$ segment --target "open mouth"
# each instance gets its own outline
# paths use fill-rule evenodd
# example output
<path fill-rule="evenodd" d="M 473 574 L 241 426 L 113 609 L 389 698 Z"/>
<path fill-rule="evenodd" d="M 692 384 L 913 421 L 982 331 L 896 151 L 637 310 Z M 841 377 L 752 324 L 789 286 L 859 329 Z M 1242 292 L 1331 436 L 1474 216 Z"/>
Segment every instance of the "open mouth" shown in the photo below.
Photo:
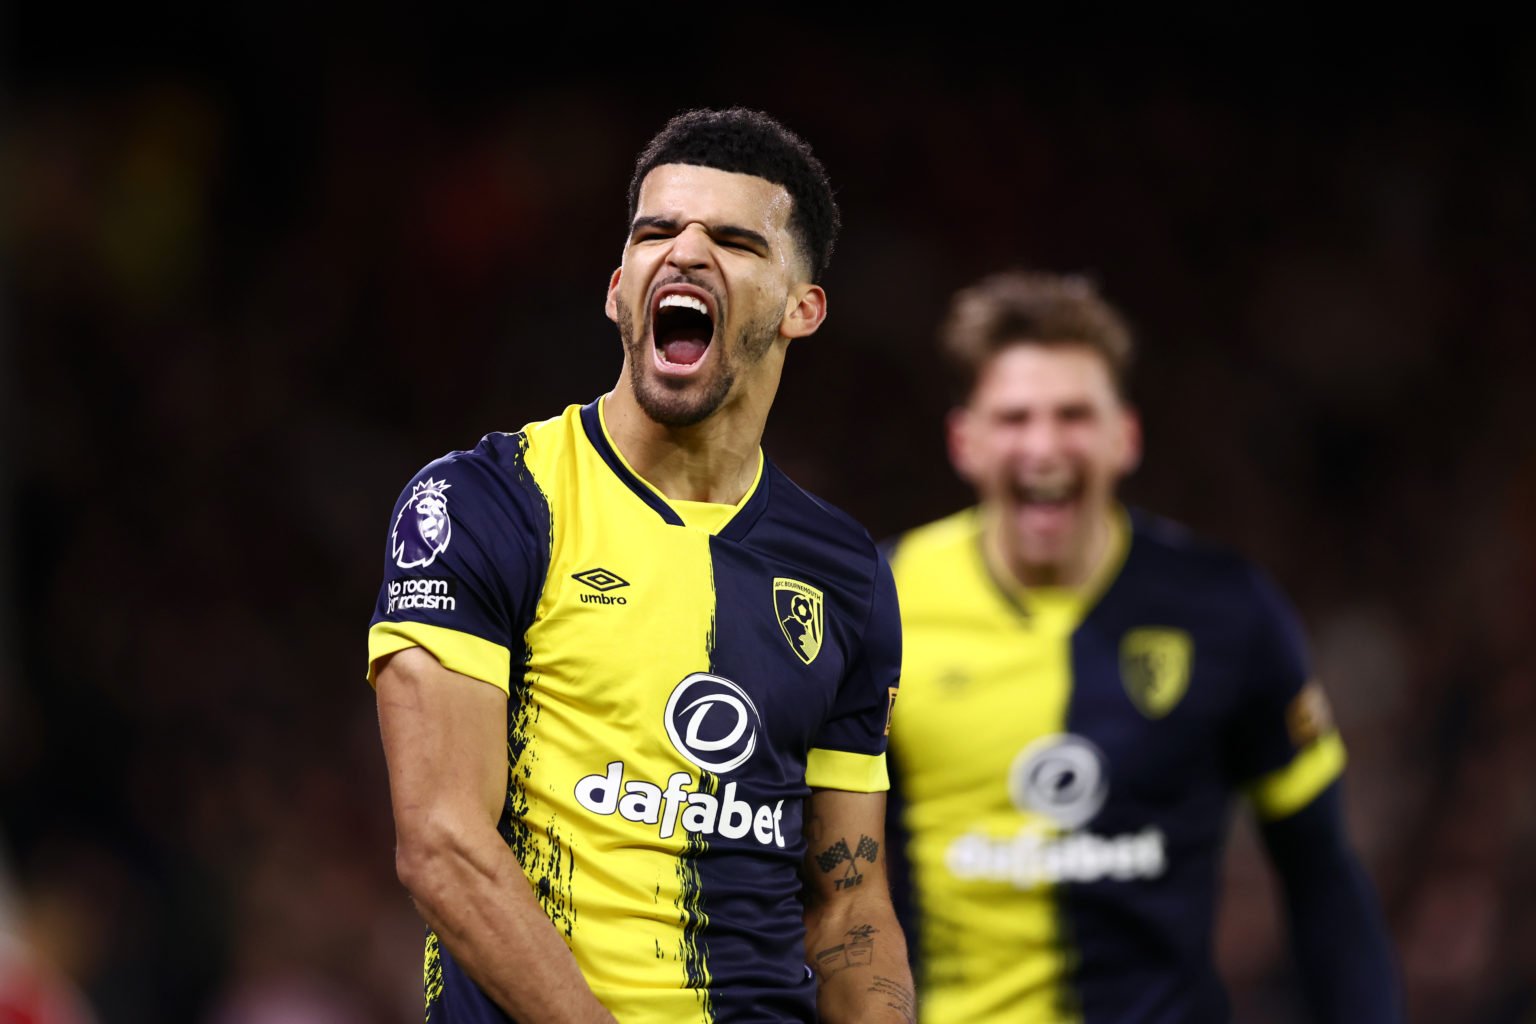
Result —
<path fill-rule="evenodd" d="M 660 295 L 653 310 L 653 336 L 658 360 L 662 367 L 683 370 L 698 365 L 706 354 L 714 333 L 714 320 L 708 299 L 692 290 L 667 290 Z"/>
<path fill-rule="evenodd" d="M 1045 483 L 1036 483 L 1015 482 L 1012 487 L 1012 497 L 1022 511 L 1066 511 L 1077 503 L 1083 492 L 1083 480 L 1072 478 Z"/>
<path fill-rule="evenodd" d="M 1020 495 L 1026 503 L 1052 504 L 1062 504 L 1075 500 L 1080 490 L 1079 481 L 1068 480 L 1049 484 L 1026 484 L 1019 487 Z"/>

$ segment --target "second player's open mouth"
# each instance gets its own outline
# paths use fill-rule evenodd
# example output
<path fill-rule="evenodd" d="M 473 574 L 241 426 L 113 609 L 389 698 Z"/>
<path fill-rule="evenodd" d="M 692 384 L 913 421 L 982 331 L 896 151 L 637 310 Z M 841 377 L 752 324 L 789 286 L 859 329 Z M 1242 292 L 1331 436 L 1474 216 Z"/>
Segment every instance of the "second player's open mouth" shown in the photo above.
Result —
<path fill-rule="evenodd" d="M 653 336 L 658 367 L 665 372 L 682 375 L 692 373 L 704 360 L 714 334 L 714 320 L 708 295 L 695 288 L 668 288 L 660 291 L 652 311 Z"/>
<path fill-rule="evenodd" d="M 1035 525 L 1043 528 L 1060 527 L 1076 509 L 1083 492 L 1083 482 L 1080 478 L 1046 484 L 1034 483 L 1030 484 L 1014 483 L 1012 497 L 1018 514 Z"/>

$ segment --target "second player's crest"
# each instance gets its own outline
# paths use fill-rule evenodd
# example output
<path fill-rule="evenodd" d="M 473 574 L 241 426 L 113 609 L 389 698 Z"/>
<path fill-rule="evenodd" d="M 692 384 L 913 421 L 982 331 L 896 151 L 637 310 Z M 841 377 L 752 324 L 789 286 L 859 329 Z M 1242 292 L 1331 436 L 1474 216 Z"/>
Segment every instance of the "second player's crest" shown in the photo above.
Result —
<path fill-rule="evenodd" d="M 823 642 L 824 604 L 822 591 L 797 580 L 782 577 L 773 579 L 773 593 L 776 616 L 784 636 L 797 656 L 807 665 L 811 664 L 820 652 Z"/>
<path fill-rule="evenodd" d="M 1142 627 L 1127 632 L 1121 640 L 1119 658 L 1121 678 L 1128 695 L 1139 710 L 1148 718 L 1162 718 L 1183 698 L 1189 683 L 1193 657 L 1193 643 L 1189 634 L 1181 630 L 1165 627 Z"/>

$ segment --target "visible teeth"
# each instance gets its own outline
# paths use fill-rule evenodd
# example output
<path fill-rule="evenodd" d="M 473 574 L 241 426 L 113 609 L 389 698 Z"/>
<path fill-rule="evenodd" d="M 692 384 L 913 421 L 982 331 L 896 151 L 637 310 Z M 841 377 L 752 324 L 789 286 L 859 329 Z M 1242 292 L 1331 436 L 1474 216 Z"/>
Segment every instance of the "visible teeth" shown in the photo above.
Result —
<path fill-rule="evenodd" d="M 662 298 L 659 304 L 659 309 L 676 308 L 686 308 L 707 316 L 708 312 L 704 303 L 698 298 L 683 294 L 671 294 Z"/>
<path fill-rule="evenodd" d="M 1070 484 L 1066 482 L 1047 486 L 1043 485 L 1028 486 L 1024 490 L 1026 499 L 1031 501 L 1048 502 L 1053 502 L 1065 500 L 1071 496 L 1073 489 Z"/>

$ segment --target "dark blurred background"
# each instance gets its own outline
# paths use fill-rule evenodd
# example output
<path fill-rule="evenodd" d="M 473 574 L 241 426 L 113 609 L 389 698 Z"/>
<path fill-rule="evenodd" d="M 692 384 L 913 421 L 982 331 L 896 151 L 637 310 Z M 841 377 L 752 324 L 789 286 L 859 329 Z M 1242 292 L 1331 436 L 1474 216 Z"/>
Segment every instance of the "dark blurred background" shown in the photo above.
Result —
<path fill-rule="evenodd" d="M 242 4 L 213 19 L 5 9 L 0 100 L 0 532 L 0 959 L 17 979 L 60 992 L 104 1024 L 389 1024 L 420 1019 L 420 925 L 392 872 L 392 830 L 364 648 L 391 505 L 401 485 L 428 459 L 597 396 L 614 382 L 620 349 L 600 304 L 624 237 L 624 193 L 635 152 L 668 116 L 690 106 L 744 104 L 768 110 L 810 139 L 836 183 L 846 225 L 827 280 L 832 315 L 820 335 L 794 348 L 765 446 L 790 474 L 885 536 L 966 502 L 944 459 L 932 332 L 952 289 L 1005 265 L 1088 272 L 1128 314 L 1145 350 L 1135 387 L 1150 450 L 1127 495 L 1260 559 L 1299 605 L 1352 755 L 1346 793 L 1355 839 L 1381 892 L 1417 1022 L 1536 1021 L 1536 436 L 1529 413 L 1536 364 L 1536 39 L 1510 24 L 1342 35 L 1295 16 L 1133 26 L 993 26 L 830 24 L 808 12 L 657 9 L 624 24 L 594 10 L 523 17 Z M 1218 944 L 1240 1022 L 1302 1021 L 1269 872 L 1239 812 Z"/>

